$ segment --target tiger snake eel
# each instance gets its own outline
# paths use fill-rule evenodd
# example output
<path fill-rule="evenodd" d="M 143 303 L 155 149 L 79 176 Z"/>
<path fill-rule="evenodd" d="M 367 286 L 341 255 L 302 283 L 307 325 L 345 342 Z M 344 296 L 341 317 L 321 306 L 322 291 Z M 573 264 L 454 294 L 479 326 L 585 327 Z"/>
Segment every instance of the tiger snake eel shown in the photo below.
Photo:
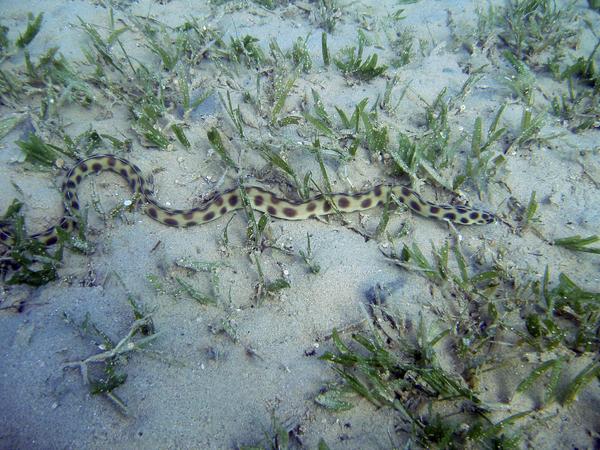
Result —
<path fill-rule="evenodd" d="M 438 204 L 425 200 L 415 191 L 403 185 L 380 184 L 367 191 L 350 194 L 344 193 L 317 196 L 305 201 L 294 201 L 281 198 L 270 192 L 255 186 L 245 186 L 241 188 L 233 188 L 215 195 L 201 206 L 183 210 L 169 208 L 159 204 L 153 197 L 153 192 L 138 166 L 123 158 L 108 154 L 97 154 L 82 160 L 72 167 L 68 172 L 62 186 L 65 213 L 59 223 L 29 237 L 49 246 L 56 244 L 59 239 L 58 228 L 70 233 L 77 225 L 77 214 L 80 208 L 76 189 L 84 177 L 91 173 L 114 172 L 126 180 L 137 201 L 143 205 L 144 212 L 153 219 L 165 225 L 175 227 L 188 227 L 211 222 L 230 212 L 245 207 L 240 189 L 244 190 L 250 208 L 276 218 L 288 220 L 301 220 L 333 213 L 362 211 L 385 204 L 387 198 L 391 195 L 417 213 L 423 216 L 443 220 L 462 225 L 488 224 L 494 221 L 494 215 L 485 211 L 465 206 Z M 10 228 L 5 224 L 0 224 L 0 243 L 10 248 L 14 241 Z"/>

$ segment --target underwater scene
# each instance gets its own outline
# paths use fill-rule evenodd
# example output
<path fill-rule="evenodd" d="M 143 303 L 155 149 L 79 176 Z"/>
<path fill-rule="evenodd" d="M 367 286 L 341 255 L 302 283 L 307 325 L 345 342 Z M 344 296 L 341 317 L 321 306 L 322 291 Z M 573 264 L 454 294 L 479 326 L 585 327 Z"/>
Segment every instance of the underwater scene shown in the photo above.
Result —
<path fill-rule="evenodd" d="M 600 449 L 600 0 L 0 0 L 0 449 Z"/>

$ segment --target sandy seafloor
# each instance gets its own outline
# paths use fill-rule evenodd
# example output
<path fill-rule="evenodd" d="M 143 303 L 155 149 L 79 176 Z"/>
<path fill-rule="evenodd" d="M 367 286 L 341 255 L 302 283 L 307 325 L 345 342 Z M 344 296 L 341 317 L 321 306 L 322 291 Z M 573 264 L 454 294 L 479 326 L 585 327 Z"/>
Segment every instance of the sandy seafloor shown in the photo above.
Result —
<path fill-rule="evenodd" d="M 137 212 L 105 223 L 91 209 L 88 235 L 97 250 L 88 256 L 65 252 L 59 279 L 39 288 L 2 286 L 0 293 L 4 306 L 22 298 L 26 302 L 22 313 L 9 309 L 0 311 L 0 447 L 8 449 L 101 448 L 228 448 L 260 442 L 271 428 L 272 413 L 289 429 L 297 428 L 306 448 L 315 448 L 322 437 L 331 448 L 402 448 L 406 435 L 394 432 L 398 417 L 363 400 L 351 411 L 331 414 L 315 404 L 314 396 L 337 375 L 318 356 L 331 347 L 331 329 L 348 329 L 365 321 L 370 289 L 379 284 L 392 288 L 388 301 L 402 316 L 416 324 L 421 313 L 431 325 L 437 323 L 432 305 L 443 301 L 438 289 L 418 274 L 398 268 L 383 258 L 378 241 L 365 239 L 338 220 L 289 222 L 273 219 L 272 234 L 277 242 L 304 250 L 308 232 L 321 273 L 312 275 L 300 258 L 268 249 L 261 255 L 266 277 L 274 279 L 285 273 L 293 287 L 259 305 L 252 299 L 258 275 L 244 249 L 246 217 L 239 212 L 229 226 L 229 251 L 219 242 L 228 218 L 190 229 L 170 229 Z M 389 127 L 392 145 L 398 130 L 418 134 L 424 124 L 424 99 L 431 103 L 444 85 L 455 94 L 468 77 L 464 68 L 488 65 L 451 122 L 469 133 L 478 114 L 488 126 L 502 101 L 509 102 L 501 123 L 515 135 L 523 108 L 501 80 L 508 66 L 501 57 L 452 45 L 448 14 L 465 34 L 476 26 L 475 2 L 423 0 L 406 6 L 399 29 L 410 26 L 417 38 L 428 40 L 423 54 L 417 49 L 411 64 L 386 73 L 401 78 L 391 97 L 397 99 L 404 84 L 411 83 L 394 116 L 380 115 Z M 600 135 L 597 127 L 574 135 L 550 114 L 541 135 L 563 134 L 548 142 L 515 148 L 481 200 L 470 186 L 464 185 L 465 199 L 513 221 L 506 203 L 511 195 L 525 205 L 534 189 L 540 202 L 536 227 L 547 238 L 596 234 L 600 228 Z M 255 35 L 266 53 L 271 37 L 286 51 L 298 37 L 307 37 L 314 64 L 309 73 L 301 73 L 281 114 L 297 113 L 315 88 L 333 116 L 335 104 L 348 111 L 364 96 L 372 101 L 385 90 L 385 78 L 350 84 L 333 65 L 324 69 L 321 58 L 321 31 L 306 10 L 310 3 L 289 4 L 270 11 L 250 2 L 230 2 L 217 6 L 189 0 L 156 1 L 144 0 L 115 9 L 115 18 L 128 14 L 152 17 L 174 26 L 193 16 L 232 36 Z M 189 152 L 176 143 L 172 152 L 143 147 L 130 128 L 127 109 L 119 104 L 87 109 L 71 105 L 62 110 L 65 129 L 74 136 L 90 128 L 134 139 L 131 153 L 125 155 L 148 174 L 160 167 L 154 178 L 160 202 L 184 209 L 215 185 L 206 181 L 225 178 L 221 189 L 235 183 L 235 174 L 225 170 L 211 150 L 205 132 L 214 124 L 230 140 L 229 148 L 245 175 L 258 173 L 266 161 L 244 147 L 216 96 L 207 114 L 190 119 L 186 131 L 193 147 Z M 150 348 L 160 356 L 134 353 L 125 366 L 129 380 L 115 392 L 128 404 L 129 416 L 122 416 L 108 400 L 89 394 L 77 370 L 63 370 L 63 364 L 100 351 L 63 320 L 63 312 L 80 321 L 89 313 L 94 322 L 115 339 L 127 332 L 133 317 L 126 297 L 131 294 L 152 313 L 159 337 Z M 492 255 L 505 248 L 505 263 L 517 272 L 530 270 L 540 275 L 547 264 L 555 281 L 561 271 L 588 290 L 600 290 L 598 257 L 550 246 L 531 231 L 515 235 L 507 225 L 501 222 L 481 227 L 459 228 L 467 254 Z M 25 25 L 28 12 L 44 12 L 43 28 L 29 48 L 34 59 L 54 45 L 71 61 L 82 60 L 82 48 L 90 42 L 78 25 L 78 19 L 105 26 L 109 11 L 99 2 L 78 0 L 0 1 L 1 23 L 10 27 L 12 39 Z M 5 210 L 14 197 L 24 201 L 28 230 L 41 230 L 55 222 L 61 215 L 60 172 L 32 172 L 19 163 L 23 157 L 15 142 L 23 136 L 19 126 L 0 143 L 0 210 Z M 554 408 L 523 433 L 523 446 L 542 448 L 594 448 L 600 428 L 600 390 L 596 379 L 570 408 Z M 147 281 L 148 274 L 166 277 L 174 260 L 185 256 L 226 265 L 220 272 L 222 302 L 217 306 L 202 306 L 191 299 L 158 294 Z M 367 33 L 378 43 L 365 52 L 377 51 L 383 63 L 393 56 L 384 32 L 386 15 L 401 6 L 388 0 L 349 2 L 328 42 L 332 53 L 356 42 L 357 25 L 373 26 Z M 240 86 L 252 91 L 256 73 L 241 66 L 236 76 L 237 86 L 228 86 L 216 66 L 204 60 L 196 69 L 194 85 L 232 91 L 254 139 L 270 139 L 267 120 L 241 101 Z M 403 211 L 393 215 L 388 229 L 396 232 L 405 222 L 411 231 L 399 242 L 418 243 L 426 255 L 452 235 L 447 225 Z M 390 179 L 380 164 L 370 162 L 365 150 L 359 150 L 356 158 L 343 166 L 327 163 L 336 192 Z M 128 197 L 128 191 L 118 177 L 106 173 L 80 186 L 81 203 L 90 202 L 92 189 L 98 191 L 106 211 Z M 491 372 L 493 381 L 481 396 L 492 403 L 506 400 L 524 374 L 513 368 Z M 284 155 L 301 175 L 310 169 L 320 182 L 319 169 L 310 153 L 304 150 Z M 156 58 L 127 32 L 121 37 L 138 59 L 157 65 Z M 547 75 L 538 77 L 538 105 L 561 86 Z M 596 39 L 584 28 L 576 55 L 589 55 Z M 418 187 L 429 200 L 449 201 L 448 194 L 427 184 Z M 381 211 L 372 209 L 360 217 L 368 231 L 374 231 Z M 225 320 L 237 330 L 238 342 L 213 331 Z M 575 7 L 600 30 L 600 17 L 579 0 Z M 310 143 L 313 134 L 299 134 L 289 129 L 286 139 Z M 532 407 L 526 395 L 511 405 L 512 413 Z M 209 275 L 199 274 L 195 285 L 209 290 Z M 346 215 L 351 223 L 359 227 L 359 214 Z M 23 113 L 38 106 L 23 104 Z M 0 105 L 0 115 L 11 112 Z M 575 374 L 584 362 L 571 368 Z M 468 139 L 459 150 L 468 150 Z"/>

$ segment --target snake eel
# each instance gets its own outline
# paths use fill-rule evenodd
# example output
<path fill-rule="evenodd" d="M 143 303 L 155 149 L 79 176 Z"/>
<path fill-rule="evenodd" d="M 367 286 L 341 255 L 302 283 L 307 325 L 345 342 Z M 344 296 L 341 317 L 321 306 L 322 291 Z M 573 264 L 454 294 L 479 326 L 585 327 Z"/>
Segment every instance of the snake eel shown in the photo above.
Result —
<path fill-rule="evenodd" d="M 70 169 L 62 185 L 65 213 L 58 224 L 29 237 L 49 246 L 56 244 L 58 240 L 57 227 L 69 232 L 76 228 L 76 218 L 80 207 L 76 189 L 86 175 L 108 171 L 114 172 L 126 180 L 137 201 L 143 205 L 144 212 L 153 219 L 168 226 L 177 227 L 188 227 L 202 224 L 215 220 L 227 213 L 244 207 L 239 187 L 219 193 L 199 207 L 184 210 L 168 208 L 159 204 L 153 197 L 152 190 L 138 166 L 123 158 L 108 154 L 92 155 L 82 160 Z M 376 186 L 369 191 L 350 194 L 342 193 L 317 196 L 309 200 L 300 202 L 283 199 L 259 187 L 243 187 L 251 208 L 276 218 L 291 220 L 300 220 L 338 212 L 350 212 L 366 210 L 376 206 L 383 205 L 390 194 L 414 211 L 423 216 L 448 221 L 462 225 L 487 224 L 494 221 L 494 214 L 468 207 L 437 204 L 424 200 L 419 194 L 405 186 L 384 184 Z M 7 224 L 0 224 L 0 242 L 9 248 L 14 240 Z"/>

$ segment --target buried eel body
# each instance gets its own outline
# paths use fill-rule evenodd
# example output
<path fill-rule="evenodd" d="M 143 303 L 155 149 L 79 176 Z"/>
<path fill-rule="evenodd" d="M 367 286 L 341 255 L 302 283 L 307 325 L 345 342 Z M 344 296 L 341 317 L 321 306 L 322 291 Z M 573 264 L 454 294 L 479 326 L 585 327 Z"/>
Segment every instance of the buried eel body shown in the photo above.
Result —
<path fill-rule="evenodd" d="M 65 214 L 58 224 L 29 237 L 39 241 L 48 246 L 58 242 L 58 227 L 68 232 L 75 228 L 79 204 L 76 190 L 78 185 L 87 174 L 108 171 L 114 172 L 126 180 L 138 201 L 143 204 L 144 212 L 153 219 L 168 226 L 179 227 L 187 227 L 207 223 L 220 217 L 229 212 L 243 207 L 239 188 L 235 188 L 216 195 L 200 207 L 183 210 L 167 208 L 158 204 L 152 195 L 152 191 L 137 166 L 125 159 L 112 155 L 95 155 L 79 162 L 68 173 L 62 187 L 65 210 Z M 463 206 L 440 205 L 422 199 L 420 195 L 405 186 L 389 185 L 379 185 L 368 191 L 352 194 L 335 194 L 324 196 L 320 195 L 304 202 L 298 202 L 282 199 L 269 192 L 257 187 L 243 187 L 251 208 L 277 218 L 289 220 L 300 220 L 333 213 L 337 211 L 344 212 L 362 211 L 383 204 L 390 193 L 414 211 L 426 217 L 449 221 L 460 225 L 487 224 L 493 222 L 495 217 L 491 213 Z M 10 247 L 13 241 L 11 233 L 7 227 L 0 224 L 0 242 Z"/>

